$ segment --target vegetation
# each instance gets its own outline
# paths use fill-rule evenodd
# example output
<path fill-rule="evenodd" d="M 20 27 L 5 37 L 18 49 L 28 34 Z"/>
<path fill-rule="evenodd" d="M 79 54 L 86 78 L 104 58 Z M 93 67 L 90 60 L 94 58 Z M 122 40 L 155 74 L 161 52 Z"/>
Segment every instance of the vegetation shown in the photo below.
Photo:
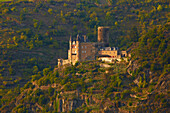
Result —
<path fill-rule="evenodd" d="M 144 112 L 153 111 L 158 112 L 167 112 L 169 104 L 167 100 L 168 88 L 169 60 L 170 53 L 169 30 L 169 4 L 168 0 L 118 0 L 59 0 L 35 1 L 17 0 L 15 1 L 1 0 L 0 9 L 0 111 L 5 112 L 55 112 L 59 111 L 60 99 L 71 100 L 75 100 L 78 98 L 74 91 L 79 91 L 79 95 L 86 96 L 83 106 L 78 106 L 73 111 L 77 112 L 92 111 L 115 110 L 116 107 L 129 111 Z M 109 64 L 111 67 L 106 69 L 100 67 L 101 62 L 97 61 L 77 62 L 75 66 L 68 66 L 61 68 L 57 68 L 57 59 L 60 57 L 66 58 L 67 54 L 69 35 L 76 37 L 77 34 L 86 34 L 92 42 L 97 40 L 97 26 L 110 26 L 110 33 L 109 46 L 117 46 L 122 50 L 126 50 L 130 51 L 132 57 L 128 60 L 132 62 L 128 67 L 128 63 L 124 62 Z M 96 101 L 91 101 L 90 96 L 92 96 Z"/>

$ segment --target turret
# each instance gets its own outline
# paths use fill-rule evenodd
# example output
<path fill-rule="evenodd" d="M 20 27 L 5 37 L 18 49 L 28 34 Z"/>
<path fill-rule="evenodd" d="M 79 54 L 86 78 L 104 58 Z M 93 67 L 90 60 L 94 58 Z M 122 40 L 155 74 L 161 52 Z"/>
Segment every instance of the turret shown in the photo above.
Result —
<path fill-rule="evenodd" d="M 76 40 L 76 41 L 80 41 L 80 37 L 78 33 Z"/>
<path fill-rule="evenodd" d="M 71 63 L 72 61 L 72 55 L 71 57 L 72 53 L 72 45 L 73 39 L 72 41 L 72 36 L 70 36 L 69 45 L 68 55 L 68 59 L 69 59 Z"/>
<path fill-rule="evenodd" d="M 101 42 L 107 44 L 109 43 L 109 27 L 98 27 L 98 42 Z"/>
<path fill-rule="evenodd" d="M 80 46 L 80 39 L 79 35 L 77 35 L 76 44 L 76 51 L 77 55 L 76 53 L 77 57 L 76 55 L 76 61 L 80 61 L 80 56 L 79 52 Z"/>

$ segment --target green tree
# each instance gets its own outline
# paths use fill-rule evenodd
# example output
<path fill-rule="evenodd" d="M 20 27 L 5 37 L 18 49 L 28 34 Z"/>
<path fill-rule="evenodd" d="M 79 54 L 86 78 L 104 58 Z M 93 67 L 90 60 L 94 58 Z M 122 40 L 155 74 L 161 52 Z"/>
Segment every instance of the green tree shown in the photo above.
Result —
<path fill-rule="evenodd" d="M 137 42 L 139 37 L 138 31 L 136 26 L 135 26 L 131 29 L 130 34 L 131 41 Z"/>
<path fill-rule="evenodd" d="M 50 87 L 49 87 L 48 91 L 50 96 L 52 96 L 54 93 L 54 88 Z"/>
<path fill-rule="evenodd" d="M 157 9 L 158 11 L 162 11 L 163 9 L 164 8 L 160 5 L 158 5 Z"/>
<path fill-rule="evenodd" d="M 40 95 L 39 100 L 38 98 L 38 103 L 41 105 L 45 105 L 48 101 L 48 100 L 44 95 Z"/>
<path fill-rule="evenodd" d="M 52 14 L 53 12 L 51 11 L 53 11 L 50 7 L 48 10 L 48 13 Z"/>
<path fill-rule="evenodd" d="M 51 68 L 44 68 L 43 71 L 43 75 L 45 76 L 49 73 L 50 69 Z"/>
<path fill-rule="evenodd" d="M 35 66 L 33 68 L 33 72 L 35 75 L 38 71 L 38 68 L 39 67 Z"/>

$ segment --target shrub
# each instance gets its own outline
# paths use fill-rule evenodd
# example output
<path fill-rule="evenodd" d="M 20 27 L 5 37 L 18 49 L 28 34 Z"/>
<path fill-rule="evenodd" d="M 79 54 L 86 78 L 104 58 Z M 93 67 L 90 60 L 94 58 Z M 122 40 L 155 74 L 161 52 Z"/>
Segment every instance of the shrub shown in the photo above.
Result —
<path fill-rule="evenodd" d="M 38 102 L 40 105 L 45 105 L 48 101 L 48 97 L 47 99 L 44 95 L 40 95 Z"/>
<path fill-rule="evenodd" d="M 89 105 L 89 98 L 87 98 L 86 101 L 87 105 Z"/>
<path fill-rule="evenodd" d="M 44 93 L 40 90 L 42 89 L 37 89 L 34 93 L 35 96 L 39 96 Z"/>
<path fill-rule="evenodd" d="M 132 102 L 129 102 L 129 106 L 132 106 Z"/>
<path fill-rule="evenodd" d="M 53 12 L 51 11 L 53 11 L 50 7 L 48 10 L 48 13 L 52 14 Z"/>
<path fill-rule="evenodd" d="M 155 86 L 151 85 L 150 85 L 148 89 L 148 90 L 150 93 L 154 90 L 153 87 Z"/>
<path fill-rule="evenodd" d="M 119 98 L 118 94 L 115 95 L 115 100 L 118 100 Z"/>
<path fill-rule="evenodd" d="M 54 93 L 54 88 L 50 87 L 49 86 L 48 92 L 51 97 Z"/>

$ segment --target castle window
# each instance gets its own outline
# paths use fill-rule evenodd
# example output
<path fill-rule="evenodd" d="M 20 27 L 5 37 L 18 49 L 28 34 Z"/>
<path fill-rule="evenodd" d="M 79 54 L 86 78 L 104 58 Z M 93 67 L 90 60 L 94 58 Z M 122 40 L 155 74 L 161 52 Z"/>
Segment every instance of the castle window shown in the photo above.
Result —
<path fill-rule="evenodd" d="M 85 52 L 86 54 L 86 51 Z"/>
<path fill-rule="evenodd" d="M 85 48 L 86 50 L 86 45 Z"/>
<path fill-rule="evenodd" d="M 82 48 L 83 50 L 83 45 Z"/>

